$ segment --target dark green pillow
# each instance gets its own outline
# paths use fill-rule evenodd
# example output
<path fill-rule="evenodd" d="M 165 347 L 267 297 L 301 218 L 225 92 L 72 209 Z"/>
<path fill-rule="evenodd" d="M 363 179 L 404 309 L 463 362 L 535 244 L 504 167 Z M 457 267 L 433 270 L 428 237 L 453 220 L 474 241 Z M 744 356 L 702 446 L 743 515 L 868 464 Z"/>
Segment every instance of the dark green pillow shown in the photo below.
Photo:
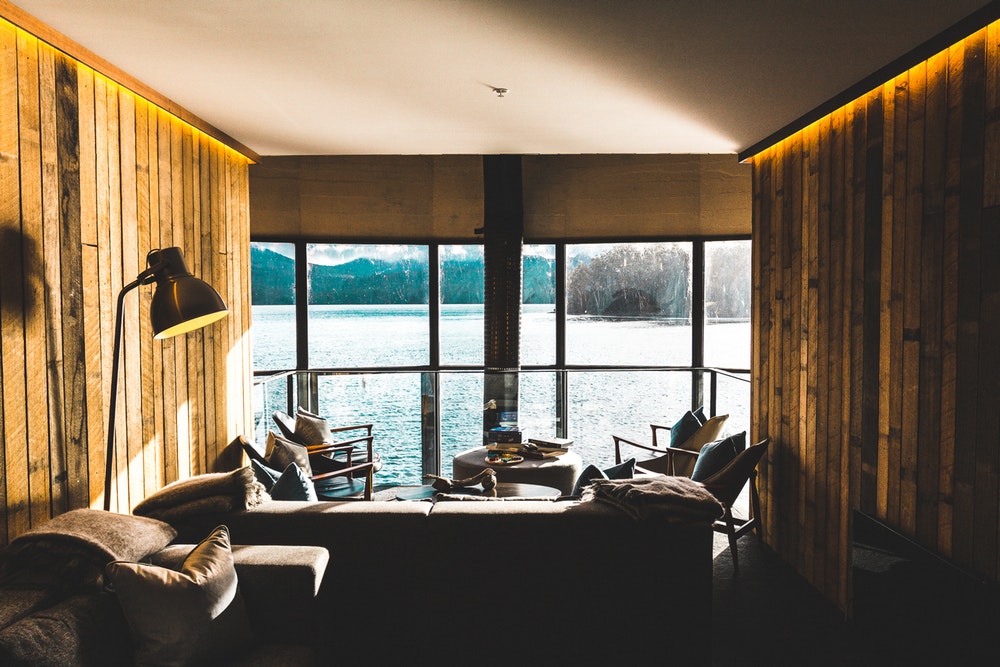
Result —
<path fill-rule="evenodd" d="M 690 478 L 695 481 L 703 481 L 722 469 L 742 451 L 746 448 L 746 432 L 744 431 L 704 445 L 700 451 Z"/>
<path fill-rule="evenodd" d="M 275 483 L 282 474 L 278 471 L 273 469 L 255 460 L 251 460 L 251 467 L 257 480 L 264 486 L 266 491 L 270 492 Z"/>
<path fill-rule="evenodd" d="M 305 475 L 300 466 L 290 462 L 275 482 L 269 492 L 273 500 L 288 500 L 317 501 L 318 497 L 313 482 Z"/>
<path fill-rule="evenodd" d="M 671 427 L 670 434 L 670 447 L 679 447 L 698 431 L 702 424 L 692 411 L 688 411 Z"/>
<path fill-rule="evenodd" d="M 702 406 L 693 411 L 693 415 L 697 418 L 702 425 L 707 421 L 707 417 L 705 414 L 703 406 Z"/>
<path fill-rule="evenodd" d="M 576 482 L 571 495 L 579 496 L 587 485 L 595 480 L 608 479 L 629 479 L 633 477 L 636 462 L 636 458 L 631 458 L 621 463 L 603 470 L 592 464 L 588 465 L 581 473 Z"/>

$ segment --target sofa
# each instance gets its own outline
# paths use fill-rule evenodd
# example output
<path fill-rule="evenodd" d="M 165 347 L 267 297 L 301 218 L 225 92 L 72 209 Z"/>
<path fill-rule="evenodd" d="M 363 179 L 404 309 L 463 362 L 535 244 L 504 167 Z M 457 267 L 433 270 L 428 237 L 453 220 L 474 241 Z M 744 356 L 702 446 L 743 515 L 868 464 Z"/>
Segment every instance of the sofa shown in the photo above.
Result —
<path fill-rule="evenodd" d="M 169 524 L 157 520 L 88 509 L 73 510 L 19 536 L 0 551 L 0 665 L 7 667 L 86 666 L 104 667 L 135 664 L 138 655 L 133 641 L 134 609 L 123 607 L 118 596 L 123 592 L 109 590 L 108 572 L 115 566 L 178 571 L 191 560 L 205 534 L 186 544 L 177 540 L 177 533 Z M 325 664 L 317 650 L 314 606 L 329 559 L 328 551 L 318 546 L 255 546 L 231 545 L 224 529 L 213 527 L 221 540 L 213 546 L 231 555 L 239 590 L 225 612 L 235 609 L 237 598 L 248 623 L 236 640 L 226 643 L 212 627 L 213 665 L 275 665 L 298 666 Z M 164 632 L 165 623 L 158 599 L 140 590 L 141 602 L 153 616 L 156 632 Z M 149 664 L 167 664 L 162 651 Z M 192 638 L 186 633 L 177 645 L 183 646 Z"/>
<path fill-rule="evenodd" d="M 701 495 L 687 508 L 683 496 L 699 490 L 680 478 L 680 489 L 655 489 L 670 500 L 658 507 L 632 506 L 622 500 L 635 489 L 633 480 L 597 482 L 581 498 L 544 500 L 486 499 L 444 493 L 425 501 L 265 501 L 246 509 L 175 516 L 172 522 L 181 540 L 194 540 L 214 524 L 225 523 L 235 543 L 249 545 L 314 545 L 328 550 L 332 560 L 318 597 L 319 617 L 331 650 L 340 658 L 382 665 L 415 663 L 560 665 L 632 662 L 644 658 L 686 665 L 708 665 L 711 660 L 712 578 L 712 521 L 722 513 L 715 500 Z M 625 489 L 614 497 L 602 496 L 597 487 L 615 489 Z M 661 642 L 636 644 L 637 637 L 663 637 Z"/>

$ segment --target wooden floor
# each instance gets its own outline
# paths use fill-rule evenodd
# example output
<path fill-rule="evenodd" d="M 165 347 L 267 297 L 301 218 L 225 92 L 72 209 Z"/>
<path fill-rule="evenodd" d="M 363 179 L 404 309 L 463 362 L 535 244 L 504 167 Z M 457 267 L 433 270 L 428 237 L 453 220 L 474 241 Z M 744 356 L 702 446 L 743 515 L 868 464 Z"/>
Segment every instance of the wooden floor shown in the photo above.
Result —
<path fill-rule="evenodd" d="M 1000 665 L 1000 608 L 995 597 L 973 596 L 925 571 L 919 563 L 869 554 L 856 557 L 855 613 L 851 621 L 768 549 L 760 547 L 754 535 L 747 535 L 739 543 L 740 575 L 734 577 L 728 548 L 720 551 L 714 562 L 713 651 L 711 664 L 718 667 L 827 666 L 905 666 Z"/>

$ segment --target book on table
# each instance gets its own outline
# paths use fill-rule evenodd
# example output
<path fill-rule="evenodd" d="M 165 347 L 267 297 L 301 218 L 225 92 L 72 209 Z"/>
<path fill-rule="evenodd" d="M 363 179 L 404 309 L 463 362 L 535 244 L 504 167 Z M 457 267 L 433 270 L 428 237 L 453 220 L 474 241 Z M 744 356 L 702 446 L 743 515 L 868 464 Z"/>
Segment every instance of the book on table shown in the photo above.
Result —
<path fill-rule="evenodd" d="M 566 450 L 574 443 L 573 439 L 553 437 L 535 437 L 528 439 L 528 442 L 541 448 Z"/>

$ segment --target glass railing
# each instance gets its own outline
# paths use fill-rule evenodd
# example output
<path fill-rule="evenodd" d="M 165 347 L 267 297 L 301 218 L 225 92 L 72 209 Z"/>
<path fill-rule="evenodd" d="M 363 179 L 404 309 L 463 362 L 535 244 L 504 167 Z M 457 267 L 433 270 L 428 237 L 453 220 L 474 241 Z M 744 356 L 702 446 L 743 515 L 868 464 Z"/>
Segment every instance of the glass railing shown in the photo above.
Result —
<path fill-rule="evenodd" d="M 254 436 L 262 446 L 269 430 L 276 429 L 271 416 L 276 409 L 292 413 L 300 405 L 325 416 L 333 425 L 374 423 L 375 447 L 385 462 L 375 481 L 379 484 L 420 484 L 425 474 L 451 474 L 451 462 L 456 454 L 482 443 L 483 374 L 482 370 L 366 370 L 332 370 L 285 371 L 256 375 L 254 383 Z M 606 467 L 614 462 L 613 433 L 648 443 L 650 436 L 649 423 L 673 424 L 691 406 L 704 405 L 708 414 L 728 414 L 727 432 L 749 431 L 750 376 L 748 371 L 682 367 L 628 369 L 599 367 L 574 369 L 523 369 L 518 372 L 519 402 L 519 423 L 527 438 L 534 435 L 570 437 L 584 462 Z"/>

